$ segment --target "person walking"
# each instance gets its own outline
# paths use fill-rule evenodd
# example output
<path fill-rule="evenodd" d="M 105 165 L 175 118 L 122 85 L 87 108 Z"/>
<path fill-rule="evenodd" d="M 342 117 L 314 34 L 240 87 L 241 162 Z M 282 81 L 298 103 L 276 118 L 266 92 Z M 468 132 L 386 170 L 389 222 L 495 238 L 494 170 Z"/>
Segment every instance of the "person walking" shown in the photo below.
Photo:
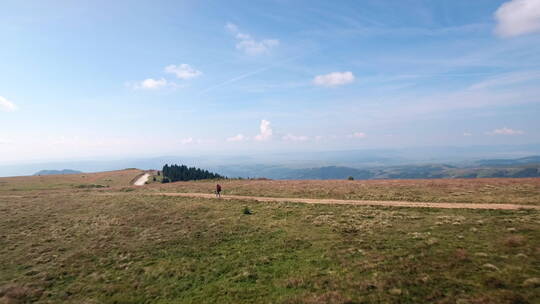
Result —
<path fill-rule="evenodd" d="M 216 197 L 220 198 L 221 196 L 221 194 L 220 194 L 222 190 L 221 186 L 222 185 L 218 184 L 216 186 Z"/>

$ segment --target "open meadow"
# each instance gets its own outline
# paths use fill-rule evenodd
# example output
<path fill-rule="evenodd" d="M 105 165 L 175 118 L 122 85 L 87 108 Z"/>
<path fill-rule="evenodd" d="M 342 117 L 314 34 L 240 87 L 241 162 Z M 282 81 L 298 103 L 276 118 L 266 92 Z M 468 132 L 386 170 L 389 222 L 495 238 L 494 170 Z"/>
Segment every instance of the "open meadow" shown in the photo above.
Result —
<path fill-rule="evenodd" d="M 274 180 L 229 180 L 221 181 L 225 194 L 252 196 L 326 199 L 366 200 L 392 201 L 468 203 L 508 203 L 530 205 L 540 205 L 540 178 L 487 178 L 483 179 L 426 179 L 404 180 Z M 152 183 L 145 191 L 201 193 L 210 193 L 214 191 L 215 183 L 202 180 L 168 184 Z"/>
<path fill-rule="evenodd" d="M 540 303 L 540 210 L 486 210 L 383 207 L 348 205 L 326 205 L 285 202 L 259 202 L 248 199 L 219 199 L 163 196 L 159 192 L 212 192 L 216 181 L 182 182 L 168 184 L 150 183 L 142 187 L 130 186 L 143 172 L 138 169 L 90 174 L 55 176 L 0 178 L 0 303 L 365 303 Z M 478 203 L 510 203 L 540 206 L 540 179 L 480 179 L 475 180 L 345 181 L 221 181 L 225 194 L 288 197 Z"/>

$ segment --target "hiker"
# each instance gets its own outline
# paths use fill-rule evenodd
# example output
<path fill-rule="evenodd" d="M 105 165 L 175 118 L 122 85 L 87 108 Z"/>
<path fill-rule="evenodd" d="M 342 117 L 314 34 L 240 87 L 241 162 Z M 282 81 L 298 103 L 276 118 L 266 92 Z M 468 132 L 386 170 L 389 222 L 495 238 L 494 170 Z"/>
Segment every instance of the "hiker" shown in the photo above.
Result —
<path fill-rule="evenodd" d="M 220 198 L 221 197 L 220 193 L 222 190 L 221 186 L 222 185 L 218 184 L 216 186 L 216 197 Z"/>

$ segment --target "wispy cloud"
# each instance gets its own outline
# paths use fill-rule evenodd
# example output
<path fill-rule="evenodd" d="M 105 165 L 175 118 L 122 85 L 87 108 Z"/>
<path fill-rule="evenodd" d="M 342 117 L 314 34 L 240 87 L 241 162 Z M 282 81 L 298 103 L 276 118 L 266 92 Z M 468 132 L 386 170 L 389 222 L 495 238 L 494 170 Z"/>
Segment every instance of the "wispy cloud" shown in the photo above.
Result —
<path fill-rule="evenodd" d="M 363 139 L 363 138 L 367 137 L 367 134 L 363 132 L 355 132 L 348 136 L 351 138 Z"/>
<path fill-rule="evenodd" d="M 237 40 L 236 48 L 244 52 L 249 55 L 258 55 L 262 54 L 269 53 L 270 49 L 279 46 L 280 43 L 278 39 L 268 39 L 256 40 L 246 33 L 242 33 L 236 25 L 231 23 L 227 23 L 225 27 L 228 31 L 234 35 Z"/>
<path fill-rule="evenodd" d="M 206 93 L 213 90 L 231 83 L 233 83 L 243 79 L 263 72 L 273 67 L 273 64 L 272 66 L 268 66 L 254 71 L 245 73 L 235 77 L 227 80 L 218 84 L 207 88 L 202 91 L 201 90 L 201 94 Z"/>
<path fill-rule="evenodd" d="M 510 37 L 533 33 L 536 32 L 540 32 L 540 1 L 536 0 L 512 0 L 501 5 L 495 13 L 495 18 L 498 22 L 494 32 L 501 37 Z"/>
<path fill-rule="evenodd" d="M 474 90 L 479 89 L 484 89 L 489 88 L 506 86 L 521 83 L 532 81 L 536 81 L 540 80 L 540 71 L 527 71 L 523 72 L 516 72 L 503 74 L 494 76 L 470 86 L 470 89 Z"/>
<path fill-rule="evenodd" d="M 273 131 L 271 127 L 271 123 L 268 121 L 263 119 L 260 124 L 260 134 L 259 134 L 255 136 L 255 140 L 259 141 L 263 141 L 271 139 L 273 134 Z"/>
<path fill-rule="evenodd" d="M 468 137 L 474 135 L 472 133 L 468 132 L 464 132 L 463 135 L 464 136 Z"/>
<path fill-rule="evenodd" d="M 524 134 L 524 131 L 520 130 L 515 130 L 510 128 L 505 127 L 498 129 L 494 129 L 493 131 L 489 132 L 486 133 L 489 135 L 519 135 Z"/>
<path fill-rule="evenodd" d="M 262 73 L 275 67 L 286 63 L 292 61 L 301 57 L 302 56 L 296 56 L 287 59 L 280 62 L 277 62 L 256 70 L 249 72 L 244 73 L 240 75 L 224 81 L 215 85 L 209 87 L 201 91 L 200 94 L 204 94 L 219 88 L 252 76 Z"/>
<path fill-rule="evenodd" d="M 314 78 L 313 82 L 315 85 L 327 87 L 334 87 L 349 84 L 354 82 L 355 78 L 354 74 L 349 71 L 345 72 L 334 72 L 327 74 L 323 75 L 319 75 Z"/>
<path fill-rule="evenodd" d="M 7 112 L 11 112 L 17 110 L 17 106 L 11 101 L 4 97 L 0 96 L 0 110 L 6 111 Z"/>
<path fill-rule="evenodd" d="M 180 141 L 180 143 L 184 145 L 189 144 L 191 144 L 195 142 L 195 140 L 191 137 L 187 137 L 189 138 L 185 138 Z"/>
<path fill-rule="evenodd" d="M 309 140 L 309 137 L 307 136 L 300 136 L 294 135 L 289 133 L 282 137 L 283 140 L 286 141 L 300 141 L 300 142 Z"/>
<path fill-rule="evenodd" d="M 511 106 L 523 104 L 540 103 L 540 88 L 526 87 L 519 90 L 507 90 L 496 92 L 489 90 L 472 90 L 466 89 L 444 94 L 440 93 L 431 95 L 421 96 L 404 96 L 387 102 L 394 104 L 395 106 L 382 112 L 378 112 L 377 118 L 381 121 L 390 121 L 407 117 L 418 117 L 451 111 L 467 109 L 478 109 L 490 107 Z M 364 107 L 363 111 L 367 111 Z"/>
<path fill-rule="evenodd" d="M 170 65 L 166 67 L 164 69 L 166 73 L 174 74 L 179 79 L 186 80 L 198 77 L 204 74 L 200 71 L 193 68 L 188 64 L 182 63 L 184 64 L 176 65 Z"/>
<path fill-rule="evenodd" d="M 368 26 L 363 25 L 355 26 L 340 26 L 338 25 L 322 29 L 318 29 L 306 31 L 310 35 L 327 38 L 344 37 L 385 37 L 389 38 L 396 37 L 439 37 L 471 34 L 483 32 L 491 27 L 489 23 L 473 23 L 456 26 L 440 27 L 436 28 L 418 27 L 393 27 L 381 24 Z"/>
<path fill-rule="evenodd" d="M 237 135 L 227 138 L 227 141 L 230 142 L 239 142 L 247 140 L 248 138 L 242 134 L 237 134 Z"/>

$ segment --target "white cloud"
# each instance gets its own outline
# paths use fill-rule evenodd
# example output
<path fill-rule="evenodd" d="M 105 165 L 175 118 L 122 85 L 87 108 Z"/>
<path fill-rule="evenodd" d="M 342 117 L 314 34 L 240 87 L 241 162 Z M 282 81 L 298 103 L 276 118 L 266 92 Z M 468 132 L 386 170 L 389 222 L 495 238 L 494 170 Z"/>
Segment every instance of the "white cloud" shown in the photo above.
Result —
<path fill-rule="evenodd" d="M 198 76 L 202 75 L 202 72 L 193 68 L 190 65 L 186 64 L 182 64 L 178 65 L 170 65 L 164 68 L 166 73 L 175 74 L 177 78 L 185 80 L 198 77 Z"/>
<path fill-rule="evenodd" d="M 465 132 L 464 131 L 463 136 L 472 136 L 473 134 L 469 132 Z"/>
<path fill-rule="evenodd" d="M 512 0 L 501 5 L 495 13 L 495 18 L 498 22 L 494 32 L 501 37 L 509 37 L 533 33 L 536 32 L 540 32 L 540 1 L 536 0 Z"/>
<path fill-rule="evenodd" d="M 210 144 L 213 145 L 217 143 L 218 142 L 214 139 L 203 139 L 199 138 L 187 137 L 188 138 L 181 139 L 180 142 L 183 145 L 202 145 L 206 144 L 206 145 Z"/>
<path fill-rule="evenodd" d="M 11 144 L 14 142 L 12 141 L 7 139 L 1 138 L 0 139 L 0 145 L 6 145 Z"/>
<path fill-rule="evenodd" d="M 184 86 L 170 81 L 169 81 L 162 77 L 159 79 L 149 78 L 139 82 L 135 83 L 126 82 L 125 85 L 134 89 L 143 89 L 156 90 L 165 87 L 180 88 Z M 164 68 L 165 73 L 175 74 L 177 78 L 185 80 L 197 77 L 203 74 L 202 72 L 194 69 L 187 64 L 182 64 L 178 65 L 170 65 Z"/>
<path fill-rule="evenodd" d="M 524 134 L 524 132 L 520 130 L 515 130 L 510 128 L 504 127 L 499 129 L 495 129 L 492 131 L 487 133 L 487 134 L 492 135 L 519 135 Z"/>
<path fill-rule="evenodd" d="M 236 33 L 240 31 L 239 30 L 237 26 L 235 24 L 228 22 L 225 27 L 228 31 L 232 33 Z"/>
<path fill-rule="evenodd" d="M 358 139 L 365 138 L 367 136 L 366 133 L 360 132 L 354 132 L 354 133 L 349 136 L 349 137 L 354 138 L 360 138 Z"/>
<path fill-rule="evenodd" d="M 319 75 L 314 78 L 313 82 L 315 85 L 329 87 L 333 87 L 337 86 L 344 85 L 354 82 L 355 78 L 352 72 L 349 71 L 345 72 L 335 72 L 324 75 Z"/>
<path fill-rule="evenodd" d="M 260 41 L 256 41 L 250 38 L 246 39 L 241 39 L 241 41 L 237 43 L 236 48 L 240 50 L 243 50 L 246 54 L 251 55 L 256 55 L 268 52 L 270 48 L 274 47 L 279 45 L 279 41 L 274 39 L 267 39 Z"/>
<path fill-rule="evenodd" d="M 273 131 L 270 125 L 271 123 L 268 121 L 263 119 L 260 124 L 260 134 L 259 134 L 255 136 L 255 140 L 262 141 L 270 139 L 272 137 Z"/>
<path fill-rule="evenodd" d="M 0 110 L 11 112 L 17 110 L 17 106 L 11 101 L 4 97 L 0 96 Z"/>
<path fill-rule="evenodd" d="M 232 142 L 238 142 L 242 141 L 247 140 L 247 136 L 246 138 L 243 134 L 238 134 L 238 135 L 231 137 L 227 138 L 227 141 Z"/>
<path fill-rule="evenodd" d="M 135 88 L 150 89 L 158 89 L 164 87 L 168 85 L 168 81 L 163 78 L 159 79 L 155 79 L 149 78 L 144 80 L 139 84 L 135 86 Z"/>
<path fill-rule="evenodd" d="M 183 139 L 179 142 L 181 142 L 181 144 L 190 144 L 195 142 L 195 140 L 191 137 Z"/>
<path fill-rule="evenodd" d="M 253 38 L 248 34 L 242 33 L 236 25 L 231 23 L 227 23 L 225 27 L 228 31 L 232 33 L 238 41 L 236 45 L 236 49 L 243 51 L 249 55 L 257 55 L 267 53 L 273 48 L 279 46 L 280 42 L 276 39 L 263 39 L 258 41 Z"/>
<path fill-rule="evenodd" d="M 305 141 L 309 140 L 309 137 L 305 136 L 297 136 L 289 133 L 289 134 L 286 135 L 282 137 L 283 140 L 288 141 Z"/>

